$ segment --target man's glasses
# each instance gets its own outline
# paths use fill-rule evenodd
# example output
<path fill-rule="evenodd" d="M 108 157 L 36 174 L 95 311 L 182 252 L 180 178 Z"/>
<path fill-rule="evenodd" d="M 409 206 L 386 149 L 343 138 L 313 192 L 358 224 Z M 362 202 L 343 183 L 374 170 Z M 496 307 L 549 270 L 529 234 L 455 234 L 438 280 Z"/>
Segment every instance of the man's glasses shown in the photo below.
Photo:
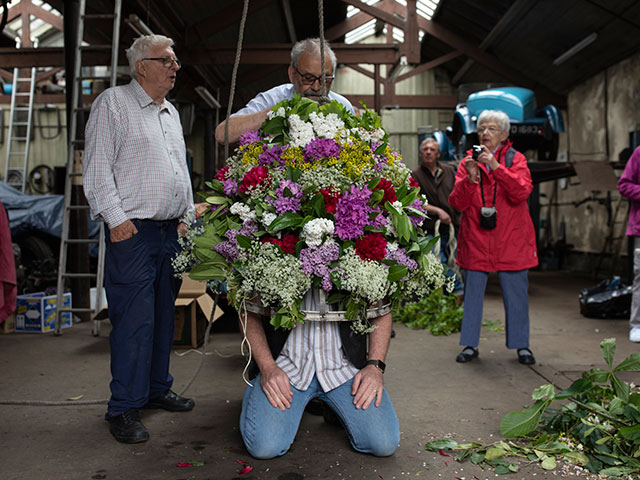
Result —
<path fill-rule="evenodd" d="M 308 73 L 302 74 L 295 66 L 294 68 L 297 74 L 300 75 L 303 84 L 308 85 L 312 85 L 317 81 L 322 85 L 322 76 L 316 76 L 312 74 Z M 325 80 L 328 84 L 335 78 L 334 76 L 325 74 Z"/>
<path fill-rule="evenodd" d="M 175 58 L 167 57 L 151 57 L 149 58 L 144 58 L 142 59 L 143 61 L 148 60 L 158 61 L 162 62 L 163 66 L 166 68 L 171 68 L 173 65 L 175 63 L 179 69 L 181 67 L 181 63 L 179 59 Z"/>

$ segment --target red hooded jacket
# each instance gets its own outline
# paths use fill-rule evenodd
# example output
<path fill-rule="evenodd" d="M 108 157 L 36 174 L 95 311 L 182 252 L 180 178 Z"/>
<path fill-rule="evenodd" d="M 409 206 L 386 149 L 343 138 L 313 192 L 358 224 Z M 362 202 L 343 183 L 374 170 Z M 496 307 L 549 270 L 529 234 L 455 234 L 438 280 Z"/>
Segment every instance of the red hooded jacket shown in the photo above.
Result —
<path fill-rule="evenodd" d="M 508 139 L 494 154 L 500 166 L 492 172 L 485 164 L 479 164 L 485 207 L 493 206 L 494 184 L 496 188 L 495 206 L 497 211 L 497 227 L 488 231 L 480 226 L 480 210 L 483 205 L 480 184 L 470 181 L 463 160 L 458 168 L 454 188 L 449 198 L 450 206 L 462 212 L 458 239 L 457 256 L 457 264 L 464 269 L 489 272 L 525 270 L 538 265 L 534 227 L 528 209 L 527 200 L 533 188 L 531 176 L 525 156 L 516 151 L 511 167 L 505 167 L 505 156 L 512 144 Z"/>

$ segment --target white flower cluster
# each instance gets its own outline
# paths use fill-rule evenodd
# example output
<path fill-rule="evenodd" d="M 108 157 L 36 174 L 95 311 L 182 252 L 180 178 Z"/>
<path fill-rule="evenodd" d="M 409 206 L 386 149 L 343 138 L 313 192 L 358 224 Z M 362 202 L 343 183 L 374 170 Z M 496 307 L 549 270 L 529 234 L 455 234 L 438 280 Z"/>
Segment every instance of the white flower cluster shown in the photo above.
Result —
<path fill-rule="evenodd" d="M 255 292 L 260 292 L 260 297 L 264 306 L 273 305 L 280 305 L 284 307 L 290 307 L 306 293 L 311 287 L 311 278 L 303 272 L 297 258 L 291 255 L 282 255 L 278 247 L 269 243 L 256 243 L 253 258 L 244 264 L 242 288 L 248 298 Z"/>
<path fill-rule="evenodd" d="M 262 216 L 262 222 L 264 226 L 268 228 L 271 223 L 277 218 L 277 215 L 271 212 L 264 212 Z"/>
<path fill-rule="evenodd" d="M 285 117 L 286 113 L 284 107 L 279 107 L 277 111 L 275 113 L 272 109 L 268 112 L 267 113 L 267 118 L 270 119 L 277 117 Z"/>
<path fill-rule="evenodd" d="M 350 292 L 357 297 L 364 299 L 369 304 L 373 304 L 384 299 L 389 290 L 388 271 L 386 267 L 380 263 L 363 260 L 358 256 L 353 247 L 349 247 L 340 259 L 338 267 L 342 278 L 342 288 Z"/>
<path fill-rule="evenodd" d="M 368 142 L 380 142 L 384 137 L 385 133 L 383 129 L 379 128 L 371 130 L 367 130 L 362 127 L 358 128 L 358 135 L 361 140 Z"/>
<path fill-rule="evenodd" d="M 255 210 L 253 212 L 249 206 L 241 202 L 235 202 L 230 208 L 230 212 L 235 215 L 237 215 L 241 218 L 244 223 L 250 220 L 255 220 L 256 216 Z"/>
<path fill-rule="evenodd" d="M 445 277 L 445 267 L 433 253 L 428 253 L 425 257 L 426 267 L 418 261 L 419 268 L 408 272 L 401 286 L 404 296 L 421 298 L 421 297 L 430 295 L 432 291 L 438 290 L 444 286 L 448 292 L 452 291 L 455 280 L 455 276 Z"/>
<path fill-rule="evenodd" d="M 312 124 L 304 121 L 296 114 L 293 114 L 288 117 L 290 127 L 289 134 L 291 139 L 290 144 L 295 147 L 304 147 L 315 138 L 315 136 Z"/>
<path fill-rule="evenodd" d="M 326 235 L 332 236 L 334 232 L 334 224 L 330 219 L 318 218 L 310 221 L 305 224 L 302 230 L 301 236 L 305 239 L 307 245 L 316 247 L 321 245 L 323 241 L 323 237 Z"/>
<path fill-rule="evenodd" d="M 344 122 L 334 113 L 330 113 L 325 116 L 323 113 L 311 112 L 309 118 L 315 132 L 318 137 L 331 138 L 335 138 L 336 134 L 345 127 Z"/>

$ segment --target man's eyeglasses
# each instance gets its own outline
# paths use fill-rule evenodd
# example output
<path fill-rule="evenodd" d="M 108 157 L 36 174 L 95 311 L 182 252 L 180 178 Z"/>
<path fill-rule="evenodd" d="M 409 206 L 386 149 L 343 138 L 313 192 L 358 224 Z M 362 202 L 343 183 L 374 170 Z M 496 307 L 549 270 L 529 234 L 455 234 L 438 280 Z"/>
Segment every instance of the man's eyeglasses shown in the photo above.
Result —
<path fill-rule="evenodd" d="M 297 74 L 300 75 L 303 84 L 308 85 L 312 85 L 317 81 L 322 85 L 322 76 L 316 76 L 312 74 L 308 73 L 302 74 L 295 66 L 294 68 Z M 325 80 L 328 84 L 335 78 L 334 76 L 325 74 Z"/>
<path fill-rule="evenodd" d="M 167 57 L 150 57 L 148 58 L 144 58 L 142 59 L 143 61 L 148 60 L 158 61 L 162 62 L 163 66 L 166 68 L 172 68 L 174 61 L 178 68 L 182 67 L 181 66 L 181 63 L 179 59 L 175 58 Z"/>
<path fill-rule="evenodd" d="M 499 129 L 493 126 L 488 126 L 490 127 L 478 127 L 477 130 L 478 134 L 482 134 L 486 131 L 490 133 L 490 134 L 494 134 L 498 132 L 500 130 Z"/>

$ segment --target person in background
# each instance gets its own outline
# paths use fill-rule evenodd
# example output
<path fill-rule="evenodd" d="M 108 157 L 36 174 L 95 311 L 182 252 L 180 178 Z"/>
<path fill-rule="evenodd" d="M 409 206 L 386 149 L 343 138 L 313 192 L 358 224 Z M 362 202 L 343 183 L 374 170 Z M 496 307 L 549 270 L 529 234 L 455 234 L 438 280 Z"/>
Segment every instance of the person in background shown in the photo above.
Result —
<path fill-rule="evenodd" d="M 624 171 L 618 182 L 617 187 L 620 193 L 630 200 L 630 206 L 628 220 L 628 224 L 626 234 L 633 243 L 633 276 L 632 299 L 630 322 L 629 340 L 633 342 L 640 342 L 640 147 L 636 148 L 626 164 Z"/>
<path fill-rule="evenodd" d="M 508 137 L 510 126 L 509 118 L 503 111 L 487 110 L 480 113 L 477 130 L 480 144 L 473 156 L 469 153 L 462 161 L 458 169 L 454 188 L 448 200 L 452 207 L 462 212 L 458 241 L 458 252 L 457 263 L 465 272 L 464 308 L 460 344 L 465 347 L 456 358 L 456 362 L 469 362 L 479 355 L 478 346 L 482 320 L 483 301 L 489 272 L 497 272 L 502 290 L 506 319 L 506 346 L 510 349 L 516 349 L 519 362 L 528 365 L 535 364 L 535 359 L 529 347 L 529 329 L 528 270 L 538 264 L 534 227 L 528 209 L 527 200 L 533 188 L 531 176 L 525 156 L 513 149 L 512 144 Z"/>
<path fill-rule="evenodd" d="M 111 434 L 120 442 L 133 443 L 147 441 L 149 433 L 140 420 L 138 408 L 159 408 L 171 411 L 190 411 L 194 406 L 193 400 L 181 397 L 171 390 L 173 378 L 168 371 L 173 338 L 175 314 L 174 303 L 182 281 L 174 276 L 171 260 L 180 251 L 178 232 L 184 234 L 186 227 L 182 220 L 194 207 L 182 128 L 178 111 L 165 97 L 173 87 L 181 65 L 172 48 L 173 40 L 160 35 L 148 35 L 137 38 L 126 52 L 133 79 L 129 84 L 106 89 L 93 103 L 86 129 L 86 146 L 83 167 L 83 185 L 93 218 L 103 219 L 106 227 L 105 287 L 112 330 L 110 334 L 111 358 L 111 394 L 105 418 L 109 421 Z"/>
<path fill-rule="evenodd" d="M 320 40 L 316 38 L 309 38 L 295 43 L 291 53 L 291 63 L 288 69 L 288 75 L 291 83 L 283 84 L 261 93 L 254 98 L 244 107 L 232 115 L 229 120 L 228 137 L 230 143 L 237 142 L 242 134 L 251 130 L 258 130 L 267 117 L 267 113 L 280 101 L 291 99 L 295 93 L 316 101 L 322 96 L 322 66 L 320 54 Z M 335 77 L 337 62 L 335 54 L 326 41 L 324 46 L 325 58 L 325 82 L 329 99 L 338 101 L 353 114 L 353 105 L 344 97 L 329 90 Z M 216 127 L 215 136 L 219 143 L 225 143 L 225 120 Z"/>
<path fill-rule="evenodd" d="M 429 234 L 434 236 L 439 234 L 441 238 L 440 245 L 440 258 L 443 263 L 449 264 L 449 245 L 457 237 L 450 237 L 450 226 L 452 225 L 457 233 L 460 219 L 460 213 L 451 207 L 448 200 L 454 186 L 456 174 L 456 170 L 451 164 L 439 162 L 441 154 L 438 143 L 433 137 L 424 139 L 421 143 L 419 151 L 422 163 L 412 171 L 412 176 L 420 186 L 421 193 L 427 197 L 428 202 L 427 211 L 430 216 L 424 223 L 424 227 Z M 456 278 L 453 294 L 458 295 L 460 299 L 463 291 L 463 284 Z M 440 227 L 438 232 L 435 231 L 436 220 L 440 220 Z M 451 260 L 455 262 L 455 251 Z M 449 274 L 455 274 L 451 270 Z"/>

